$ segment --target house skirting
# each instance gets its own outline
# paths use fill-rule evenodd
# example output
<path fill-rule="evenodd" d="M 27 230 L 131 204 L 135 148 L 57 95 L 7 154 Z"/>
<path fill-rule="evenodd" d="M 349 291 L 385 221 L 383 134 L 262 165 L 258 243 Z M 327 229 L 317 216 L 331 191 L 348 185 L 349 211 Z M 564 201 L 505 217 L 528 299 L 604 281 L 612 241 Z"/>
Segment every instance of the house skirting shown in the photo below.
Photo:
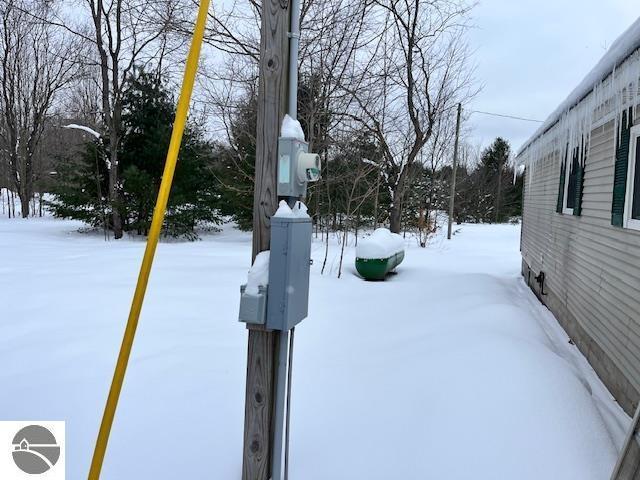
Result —
<path fill-rule="evenodd" d="M 523 258 L 522 265 L 522 274 L 525 281 L 537 297 L 554 315 L 569 337 L 587 359 L 605 385 L 627 414 L 633 417 L 640 396 L 638 392 L 599 345 L 583 328 L 575 316 L 568 310 L 566 305 L 546 283 L 544 287 L 544 295 L 541 294 L 540 286 L 535 279 L 539 272 L 534 272 Z"/>
<path fill-rule="evenodd" d="M 596 342 L 582 327 L 576 318 L 548 285 L 544 284 L 544 296 L 541 291 L 541 287 L 535 279 L 539 272 L 534 272 L 523 258 L 522 265 L 522 274 L 525 281 L 536 296 L 554 315 L 569 337 L 587 359 L 598 375 L 616 400 L 629 416 L 633 417 L 638 403 L 639 395 L 637 391 Z M 633 438 L 629 445 L 628 449 L 624 452 L 620 471 L 614 480 L 640 480 L 640 441 L 638 432 L 634 432 Z"/>

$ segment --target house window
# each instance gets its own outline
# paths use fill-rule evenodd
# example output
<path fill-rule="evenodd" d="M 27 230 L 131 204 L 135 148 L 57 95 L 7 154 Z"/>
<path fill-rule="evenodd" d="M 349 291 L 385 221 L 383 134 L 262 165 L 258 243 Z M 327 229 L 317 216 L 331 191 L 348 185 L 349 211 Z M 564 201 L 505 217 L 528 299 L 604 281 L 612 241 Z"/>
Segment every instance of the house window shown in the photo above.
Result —
<path fill-rule="evenodd" d="M 631 129 L 627 182 L 625 205 L 625 227 L 640 230 L 640 126 L 636 126 Z"/>
<path fill-rule="evenodd" d="M 570 151 L 568 143 L 564 152 L 564 158 L 561 164 L 556 207 L 556 212 L 562 214 L 566 214 L 578 216 L 582 216 L 582 200 L 584 188 L 585 166 L 589 143 L 589 136 L 583 135 L 578 145 Z M 621 223 L 622 217 L 622 212 L 619 216 Z"/>
<path fill-rule="evenodd" d="M 570 210 L 572 214 L 575 206 L 576 195 L 577 175 L 579 165 L 578 164 L 578 160 L 575 154 L 570 165 L 570 169 L 569 174 L 567 180 L 567 191 L 566 195 L 565 208 Z"/>
<path fill-rule="evenodd" d="M 576 194 L 578 186 L 578 174 L 580 167 L 580 147 L 575 147 L 571 153 L 570 157 L 568 158 L 567 173 L 565 180 L 565 184 L 563 204 L 563 213 L 568 214 L 573 214 L 576 204 Z"/>

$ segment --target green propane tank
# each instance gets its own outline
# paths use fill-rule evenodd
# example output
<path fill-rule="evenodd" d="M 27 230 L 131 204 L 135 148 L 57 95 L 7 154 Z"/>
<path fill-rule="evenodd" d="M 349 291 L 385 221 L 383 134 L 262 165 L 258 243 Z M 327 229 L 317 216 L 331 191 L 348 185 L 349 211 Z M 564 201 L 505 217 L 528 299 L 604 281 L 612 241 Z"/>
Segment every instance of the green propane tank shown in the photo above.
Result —
<path fill-rule="evenodd" d="M 392 233 L 387 229 L 383 228 L 379 228 L 374 231 L 372 235 L 360 241 L 356 249 L 356 268 L 359 274 L 366 280 L 384 280 L 387 274 L 393 271 L 404 260 L 404 240 L 400 235 Z"/>

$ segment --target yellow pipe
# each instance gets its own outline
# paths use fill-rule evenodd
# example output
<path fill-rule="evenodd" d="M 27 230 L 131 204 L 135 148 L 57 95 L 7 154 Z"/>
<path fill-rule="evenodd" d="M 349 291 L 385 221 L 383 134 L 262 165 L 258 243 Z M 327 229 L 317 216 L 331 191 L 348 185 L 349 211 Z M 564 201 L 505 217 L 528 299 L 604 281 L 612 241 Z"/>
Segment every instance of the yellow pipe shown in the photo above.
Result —
<path fill-rule="evenodd" d="M 135 291 L 133 298 L 127 323 L 97 439 L 88 478 L 90 480 L 98 480 L 99 478 L 115 413 L 133 343 L 155 253 L 162 227 L 179 151 L 186 122 L 198 64 L 210 0 L 201 0 L 191 45 L 186 64 L 184 77 L 162 179 Z"/>

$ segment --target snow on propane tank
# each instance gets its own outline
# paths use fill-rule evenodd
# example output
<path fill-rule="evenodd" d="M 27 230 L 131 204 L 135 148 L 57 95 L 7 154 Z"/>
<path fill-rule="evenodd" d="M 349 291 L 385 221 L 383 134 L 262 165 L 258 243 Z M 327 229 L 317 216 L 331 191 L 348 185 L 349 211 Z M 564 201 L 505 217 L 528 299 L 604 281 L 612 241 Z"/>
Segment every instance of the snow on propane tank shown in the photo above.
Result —
<path fill-rule="evenodd" d="M 383 228 L 379 228 L 374 231 L 372 235 L 364 239 L 360 240 L 356 249 L 356 268 L 359 274 L 366 280 L 384 280 L 386 275 L 397 267 L 404 260 L 404 240 L 400 235 L 392 233 L 387 229 Z"/>

